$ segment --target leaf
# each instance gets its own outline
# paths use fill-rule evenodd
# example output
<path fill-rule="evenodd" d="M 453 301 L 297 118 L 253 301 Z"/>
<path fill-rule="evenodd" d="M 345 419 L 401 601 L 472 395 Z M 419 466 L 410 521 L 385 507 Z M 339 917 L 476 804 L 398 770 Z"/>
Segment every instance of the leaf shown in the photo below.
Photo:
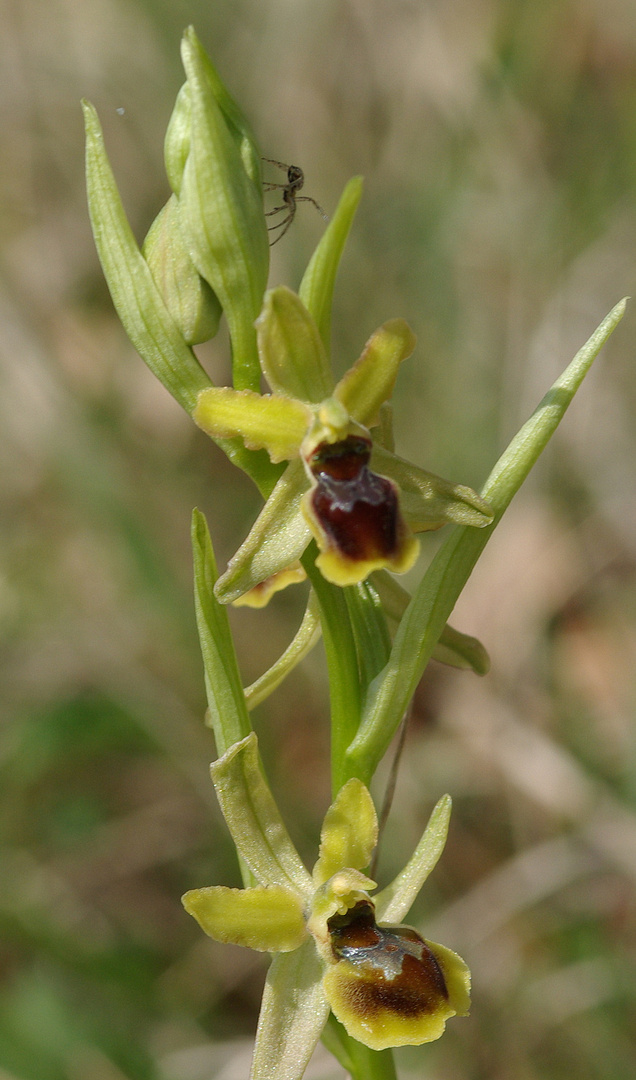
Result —
<path fill-rule="evenodd" d="M 535 411 L 513 439 L 496 464 L 481 493 L 496 514 L 493 524 L 487 528 L 478 530 L 466 527 L 456 527 L 438 551 L 415 592 L 397 631 L 387 665 L 370 686 L 359 730 L 347 753 L 346 773 L 366 779 L 371 777 L 391 741 L 459 595 L 493 530 L 560 422 L 594 359 L 623 316 L 627 302 L 623 299 L 606 317 L 545 396 Z"/>

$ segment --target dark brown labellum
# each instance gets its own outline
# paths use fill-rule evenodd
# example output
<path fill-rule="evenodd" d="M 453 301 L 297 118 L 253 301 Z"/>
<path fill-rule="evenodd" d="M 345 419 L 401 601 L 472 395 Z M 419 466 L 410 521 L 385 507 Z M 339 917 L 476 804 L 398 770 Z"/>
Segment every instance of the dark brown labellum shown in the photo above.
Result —
<path fill-rule="evenodd" d="M 384 558 L 390 559 L 398 549 L 400 540 L 399 511 L 396 489 L 391 481 L 374 473 L 368 468 L 371 452 L 371 442 L 357 436 L 351 436 L 334 444 L 322 443 L 309 458 L 308 466 L 316 481 L 316 485 L 309 497 L 311 509 L 330 544 L 346 558 L 355 561 Z"/>
<path fill-rule="evenodd" d="M 368 1019 L 382 1010 L 404 1017 L 419 1017 L 436 1011 L 442 1001 L 447 1001 L 449 995 L 441 968 L 431 949 L 415 930 L 401 926 L 380 926 L 376 925 L 373 904 L 362 900 L 344 916 L 335 916 L 328 922 L 334 961 L 348 961 L 359 975 L 350 985 L 348 993 L 344 985 L 341 992 L 348 998 L 348 1007 Z"/>

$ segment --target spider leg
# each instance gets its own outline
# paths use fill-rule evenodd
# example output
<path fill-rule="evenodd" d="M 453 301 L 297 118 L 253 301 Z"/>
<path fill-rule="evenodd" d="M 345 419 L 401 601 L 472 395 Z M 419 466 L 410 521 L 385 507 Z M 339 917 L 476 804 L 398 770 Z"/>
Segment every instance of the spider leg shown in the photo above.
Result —
<path fill-rule="evenodd" d="M 282 211 L 289 209 L 289 205 L 287 204 L 275 208 L 265 213 L 264 217 L 265 216 L 272 216 Z"/>
<path fill-rule="evenodd" d="M 272 231 L 281 227 L 281 231 L 275 239 L 271 241 L 270 246 L 274 246 L 285 234 L 289 228 L 293 220 L 295 215 L 294 213 L 290 213 L 287 218 L 273 226 L 269 227 L 267 231 Z"/>
<path fill-rule="evenodd" d="M 286 164 L 276 160 L 263 157 L 262 160 L 285 170 L 288 170 L 289 166 Z M 280 186 L 286 186 L 285 184 Z"/>
<path fill-rule="evenodd" d="M 306 196 L 302 196 L 296 195 L 295 198 L 296 201 L 308 201 L 314 205 L 321 215 L 325 221 L 329 222 L 329 217 L 320 205 L 313 198 Z"/>
<path fill-rule="evenodd" d="M 284 189 L 288 188 L 289 184 L 267 182 L 263 182 L 263 187 L 264 191 L 268 191 L 276 189 Z"/>

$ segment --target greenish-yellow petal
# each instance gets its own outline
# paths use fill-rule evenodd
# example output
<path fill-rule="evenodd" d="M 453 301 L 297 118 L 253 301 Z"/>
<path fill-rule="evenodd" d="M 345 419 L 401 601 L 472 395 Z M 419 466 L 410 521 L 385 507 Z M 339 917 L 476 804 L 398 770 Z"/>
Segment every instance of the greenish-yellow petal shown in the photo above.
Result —
<path fill-rule="evenodd" d="M 445 794 L 438 802 L 432 812 L 419 844 L 408 863 L 389 885 L 380 892 L 375 899 L 377 915 L 380 922 L 399 922 L 406 916 L 424 883 L 441 856 L 445 845 L 449 826 L 452 803 L 450 796 Z"/>
<path fill-rule="evenodd" d="M 262 311 L 256 322 L 259 357 L 262 370 L 272 390 L 279 393 L 317 404 L 330 395 L 333 389 L 333 378 L 326 352 L 316 324 L 298 296 L 286 287 L 280 286 L 266 293 Z"/>
<path fill-rule="evenodd" d="M 288 952 L 300 947 L 307 934 L 302 904 L 297 894 L 283 887 L 257 887 L 243 890 L 214 886 L 188 891 L 182 899 L 184 907 L 197 921 L 206 934 L 220 942 L 244 946 L 260 951 L 279 952 Z"/>
<path fill-rule="evenodd" d="M 378 423 L 380 407 L 392 394 L 400 363 L 411 355 L 415 347 L 416 339 L 407 323 L 402 319 L 394 319 L 387 322 L 374 333 L 368 341 L 359 359 L 337 384 L 334 393 L 354 419 L 368 427 Z"/>
<path fill-rule="evenodd" d="M 215 438 L 241 437 L 248 449 L 267 449 L 273 463 L 297 457 L 300 445 L 313 418 L 312 411 L 299 401 L 280 395 L 261 395 L 249 390 L 236 390 L 226 387 L 210 387 L 199 395 L 193 416 L 197 424 L 208 434 Z"/>
<path fill-rule="evenodd" d="M 369 865 L 377 840 L 378 828 L 375 808 L 369 791 L 360 780 L 352 778 L 342 787 L 326 814 L 322 827 L 319 858 L 314 868 L 313 877 L 316 886 L 320 886 L 341 869 L 347 867 L 362 870 Z"/>

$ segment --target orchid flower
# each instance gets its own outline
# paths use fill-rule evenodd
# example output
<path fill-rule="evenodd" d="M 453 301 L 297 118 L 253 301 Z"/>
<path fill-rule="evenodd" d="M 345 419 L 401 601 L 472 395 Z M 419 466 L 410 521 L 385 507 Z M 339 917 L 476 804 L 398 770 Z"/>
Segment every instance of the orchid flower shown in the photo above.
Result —
<path fill-rule="evenodd" d="M 275 590 L 287 584 L 290 567 L 298 573 L 299 560 L 313 535 L 321 551 L 315 563 L 327 580 L 339 585 L 359 584 L 374 570 L 387 569 L 400 574 L 411 568 L 420 548 L 413 532 L 435 529 L 450 521 L 482 528 L 493 520 L 489 506 L 473 489 L 446 481 L 398 457 L 377 438 L 374 443 L 369 428 L 381 425 L 383 407 L 391 396 L 400 364 L 413 353 L 415 338 L 404 319 L 389 320 L 372 335 L 358 360 L 335 385 L 319 330 L 300 298 L 284 286 L 268 291 L 256 327 L 260 367 L 273 393 L 265 395 L 221 386 L 201 390 L 193 416 L 198 425 L 215 439 L 240 437 L 249 450 L 266 449 L 273 463 L 290 461 L 249 534 L 217 584 L 216 595 L 223 603 L 241 601 L 261 607 Z"/>
<path fill-rule="evenodd" d="M 377 818 L 369 791 L 359 779 L 350 779 L 340 790 L 323 821 L 318 859 L 310 876 L 293 846 L 261 771 L 255 733 L 234 744 L 212 767 L 212 776 L 222 810 L 239 853 L 259 884 L 242 890 L 213 886 L 186 892 L 182 902 L 208 935 L 218 940 L 276 954 L 268 978 L 261 1009 L 251 1078 L 257 1080 L 272 1077 L 295 1080 L 301 1077 L 331 1009 L 352 1038 L 375 1050 L 401 1045 L 417 1045 L 439 1038 L 449 1017 L 468 1015 L 470 975 L 465 962 L 450 949 L 421 937 L 415 929 L 400 924 L 444 848 L 450 813 L 450 797 L 444 796 L 437 804 L 414 855 L 399 875 L 372 900 L 370 894 L 378 887 L 366 874 L 378 836 Z"/>

